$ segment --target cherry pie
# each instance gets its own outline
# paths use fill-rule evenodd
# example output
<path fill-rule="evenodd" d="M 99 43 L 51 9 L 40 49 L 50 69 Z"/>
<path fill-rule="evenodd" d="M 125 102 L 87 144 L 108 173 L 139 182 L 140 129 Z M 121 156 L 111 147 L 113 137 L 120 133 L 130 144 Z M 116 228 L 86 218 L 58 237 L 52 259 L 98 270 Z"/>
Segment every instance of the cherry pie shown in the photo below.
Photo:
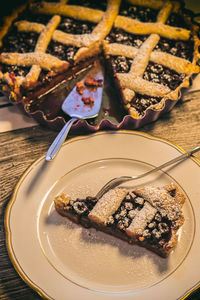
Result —
<path fill-rule="evenodd" d="M 99 199 L 92 197 L 86 197 L 86 199 L 73 199 L 65 194 L 58 195 L 54 201 L 57 212 L 63 216 L 67 217 L 71 220 L 87 228 L 92 227 L 112 235 L 128 242 L 137 244 L 150 250 L 156 253 L 162 257 L 167 257 L 177 244 L 178 237 L 177 232 L 184 222 L 184 217 L 182 211 L 182 207 L 185 201 L 185 196 L 174 183 L 163 187 L 155 187 L 145 186 L 136 188 L 132 191 L 122 188 L 116 188 L 109 191 Z"/>
<path fill-rule="evenodd" d="M 30 1 L 15 10 L 10 17 L 5 18 L 5 24 L 0 32 L 0 85 L 3 92 L 13 101 L 26 103 L 31 101 L 55 86 L 64 80 L 68 79 L 91 63 L 98 57 L 102 58 L 109 75 L 118 92 L 118 106 L 122 103 L 127 113 L 135 119 L 142 118 L 148 110 L 164 110 L 168 99 L 172 100 L 175 104 L 179 95 L 180 87 L 189 87 L 189 78 L 195 73 L 200 72 L 197 64 L 199 57 L 199 39 L 197 35 L 198 26 L 191 23 L 192 18 L 189 12 L 183 9 L 178 1 L 136 0 L 121 1 L 117 0 L 99 1 L 61 0 L 60 2 L 42 1 Z"/>

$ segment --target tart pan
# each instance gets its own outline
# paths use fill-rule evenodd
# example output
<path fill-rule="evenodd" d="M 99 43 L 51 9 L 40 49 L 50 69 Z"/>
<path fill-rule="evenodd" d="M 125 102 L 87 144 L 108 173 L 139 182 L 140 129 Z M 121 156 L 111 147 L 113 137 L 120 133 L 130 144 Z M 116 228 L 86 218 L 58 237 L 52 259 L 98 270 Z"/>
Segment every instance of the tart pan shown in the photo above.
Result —
<path fill-rule="evenodd" d="M 179 90 L 177 100 L 172 99 L 161 100 L 162 105 L 157 108 L 148 108 L 143 116 L 138 118 L 135 118 L 127 114 L 119 100 L 119 96 L 117 95 L 113 85 L 109 78 L 105 78 L 105 90 L 103 96 L 102 108 L 97 118 L 90 120 L 79 120 L 72 127 L 71 134 L 95 132 L 99 130 L 111 129 L 115 130 L 120 129 L 136 129 L 156 120 L 165 113 L 169 112 L 182 97 L 184 90 L 190 86 L 195 74 L 193 76 L 184 81 Z M 64 80 L 53 88 L 36 98 L 29 101 L 30 102 L 15 104 L 20 106 L 22 110 L 31 117 L 35 119 L 39 123 L 59 132 L 68 120 L 68 117 L 62 115 L 61 106 L 66 97 L 75 84 L 84 74 L 88 69 L 88 65 L 86 70 L 85 68 L 70 79 L 72 80 L 67 79 L 67 81 Z M 190 13 L 194 20 L 200 14 L 194 14 L 191 10 Z M 194 22 L 197 27 L 199 21 Z"/>
<path fill-rule="evenodd" d="M 136 129 L 141 127 L 156 120 L 166 113 L 172 110 L 178 101 L 181 101 L 184 91 L 187 87 L 182 87 L 179 91 L 178 97 L 176 100 L 166 99 L 161 110 L 157 110 L 150 108 L 147 109 L 143 117 L 136 119 L 126 113 L 119 102 L 117 104 L 117 96 L 115 93 L 114 88 L 110 85 L 109 80 L 105 80 L 105 86 L 103 96 L 102 107 L 98 116 L 98 117 L 92 120 L 80 120 L 73 124 L 71 131 L 72 134 L 77 134 L 95 132 L 99 130 L 104 130 L 108 129 L 112 130 L 125 129 Z M 41 96 L 39 100 L 33 100 L 28 103 L 23 103 L 15 104 L 20 106 L 23 111 L 31 117 L 35 119 L 38 123 L 57 131 L 61 130 L 68 120 L 68 117 L 64 116 L 61 111 L 61 107 L 62 103 L 73 86 L 78 79 L 77 77 L 72 79 L 66 88 L 66 82 L 62 83 L 54 89 Z M 187 85 L 191 86 L 192 80 L 190 77 Z"/>

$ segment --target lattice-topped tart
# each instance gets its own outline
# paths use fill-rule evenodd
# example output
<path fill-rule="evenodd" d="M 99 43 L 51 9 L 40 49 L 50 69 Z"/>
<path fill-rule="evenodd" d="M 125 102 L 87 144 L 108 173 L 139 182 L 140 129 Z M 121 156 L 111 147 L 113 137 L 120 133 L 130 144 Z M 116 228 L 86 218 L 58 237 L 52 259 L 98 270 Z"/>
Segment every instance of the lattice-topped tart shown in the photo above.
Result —
<path fill-rule="evenodd" d="M 122 188 L 116 188 L 109 191 L 99 199 L 92 197 L 86 197 L 86 199 L 77 199 L 73 200 L 69 195 L 63 194 L 57 196 L 54 201 L 56 210 L 63 216 L 67 217 L 71 220 L 87 228 L 92 227 L 112 235 L 133 244 L 137 244 L 150 250 L 163 257 L 167 257 L 176 246 L 178 237 L 177 231 L 184 224 L 184 217 L 182 211 L 182 207 L 185 201 L 185 196 L 174 183 L 163 187 L 145 186 L 136 188 L 132 191 Z"/>
<path fill-rule="evenodd" d="M 96 1 L 61 0 L 60 2 L 32 1 L 14 11 L 12 15 L 5 19 L 5 24 L 0 33 L 1 50 L 0 57 L 0 83 L 2 91 L 13 101 L 29 103 L 39 101 L 39 97 L 63 81 L 68 81 L 72 76 L 92 63 L 97 57 L 101 57 L 111 80 L 110 84 L 116 87 L 119 95 L 114 105 L 119 106 L 121 102 L 125 110 L 135 120 L 144 119 L 150 110 L 163 112 L 171 109 L 178 99 L 180 88 L 189 86 L 189 78 L 195 73 L 200 72 L 197 63 L 199 56 L 198 50 L 199 44 L 199 39 L 196 32 L 199 28 L 193 24 L 191 15 L 181 7 L 180 3 L 176 1 L 156 1 L 136 0 L 122 1 L 118 0 Z M 154 114 L 148 121 L 158 118 L 158 114 Z M 54 109 L 51 102 L 50 110 Z M 172 102 L 167 104 L 168 99 Z"/>

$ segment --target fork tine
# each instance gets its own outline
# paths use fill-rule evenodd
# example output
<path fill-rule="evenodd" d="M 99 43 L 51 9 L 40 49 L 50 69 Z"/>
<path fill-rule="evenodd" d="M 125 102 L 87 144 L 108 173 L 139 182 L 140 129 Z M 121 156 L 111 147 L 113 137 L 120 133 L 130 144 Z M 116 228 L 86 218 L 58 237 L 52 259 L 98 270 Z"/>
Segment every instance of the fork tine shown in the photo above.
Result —
<path fill-rule="evenodd" d="M 103 186 L 97 194 L 96 197 L 98 199 L 100 198 L 107 192 L 112 188 L 114 188 L 121 184 L 122 183 L 133 179 L 133 177 L 129 176 L 120 176 L 122 177 L 117 177 L 112 179 Z"/>

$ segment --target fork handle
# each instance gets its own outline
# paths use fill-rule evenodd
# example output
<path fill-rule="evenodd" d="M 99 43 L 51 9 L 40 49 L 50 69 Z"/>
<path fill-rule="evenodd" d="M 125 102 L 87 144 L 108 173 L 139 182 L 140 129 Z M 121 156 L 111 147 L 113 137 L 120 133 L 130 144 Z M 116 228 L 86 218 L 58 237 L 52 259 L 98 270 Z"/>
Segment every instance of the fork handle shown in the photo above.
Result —
<path fill-rule="evenodd" d="M 133 176 L 129 179 L 131 180 L 132 177 L 133 180 L 136 176 L 138 178 L 136 179 L 138 179 L 151 174 L 152 173 L 160 170 L 166 167 L 176 163 L 177 162 L 178 162 L 190 156 L 196 152 L 200 151 L 200 146 L 198 146 L 194 148 L 174 158 L 166 162 L 161 165 L 156 167 L 145 173 L 135 176 Z"/>
<path fill-rule="evenodd" d="M 97 199 L 101 198 L 104 194 L 112 188 L 116 187 L 121 184 L 125 182 L 130 181 L 135 179 L 139 179 L 151 174 L 175 163 L 186 158 L 199 151 L 200 151 L 200 146 L 198 146 L 194 148 L 162 164 L 144 173 L 134 176 L 120 176 L 112 179 L 105 184 L 99 191 L 96 196 Z"/>
<path fill-rule="evenodd" d="M 61 146 L 66 138 L 74 122 L 78 120 L 78 118 L 72 118 L 67 122 L 59 133 L 56 137 L 51 145 L 48 150 L 45 157 L 46 161 L 51 161 L 55 157 L 59 150 L 60 150 Z"/>

